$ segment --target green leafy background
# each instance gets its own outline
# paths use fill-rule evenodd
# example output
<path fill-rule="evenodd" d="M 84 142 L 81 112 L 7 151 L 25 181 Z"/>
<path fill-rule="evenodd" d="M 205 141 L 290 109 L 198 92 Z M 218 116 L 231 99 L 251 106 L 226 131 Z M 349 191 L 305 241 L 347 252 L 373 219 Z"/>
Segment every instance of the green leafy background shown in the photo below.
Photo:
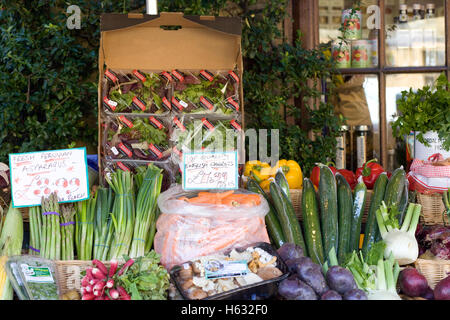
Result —
<path fill-rule="evenodd" d="M 55 1 L 29 1 L 20 0 L 16 1 L 2 1 L 3 8 L 0 12 L 0 162 L 7 162 L 9 153 L 62 148 L 85 144 L 90 152 L 95 153 L 97 142 L 97 58 L 99 39 L 99 19 L 102 12 L 145 12 L 145 1 Z M 246 108 L 246 128 L 280 129 L 281 157 L 298 160 L 307 174 L 316 162 L 323 162 L 334 156 L 334 147 L 340 120 L 334 116 L 332 106 L 326 103 L 317 103 L 321 93 L 318 87 L 313 88 L 307 87 L 307 80 L 316 85 L 320 85 L 320 79 L 326 79 L 335 68 L 320 50 L 304 50 L 299 40 L 290 44 L 283 36 L 282 23 L 287 16 L 287 2 L 278 0 L 259 2 L 255 0 L 241 1 L 209 0 L 158 0 L 159 11 L 182 11 L 186 14 L 205 15 L 240 16 L 243 22 L 242 40 L 245 70 L 243 82 Z M 82 13 L 81 30 L 70 30 L 65 26 L 69 15 L 65 12 L 70 4 L 78 5 Z M 307 113 L 302 114 L 299 108 L 295 107 L 293 98 L 304 102 Z M 310 139 L 308 129 L 315 133 L 316 138 Z M 288 125 L 286 117 L 291 119 Z"/>

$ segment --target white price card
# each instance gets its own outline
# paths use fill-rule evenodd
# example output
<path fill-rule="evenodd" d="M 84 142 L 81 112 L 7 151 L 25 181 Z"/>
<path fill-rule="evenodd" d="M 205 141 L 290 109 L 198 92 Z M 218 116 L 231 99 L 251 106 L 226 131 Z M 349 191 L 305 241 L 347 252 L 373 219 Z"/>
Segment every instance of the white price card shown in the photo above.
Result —
<path fill-rule="evenodd" d="M 89 190 L 88 171 L 86 153 L 86 147 L 69 149 L 15 154 L 9 154 L 11 192 L 13 207 L 26 207 L 40 205 L 42 196 L 47 197 L 53 192 L 57 192 L 59 202 L 73 202 L 85 200 L 89 198 Z"/>
<path fill-rule="evenodd" d="M 184 152 L 182 165 L 183 171 L 183 190 L 209 190 L 213 189 L 230 190 L 238 189 L 238 170 L 237 151 L 230 152 Z"/>

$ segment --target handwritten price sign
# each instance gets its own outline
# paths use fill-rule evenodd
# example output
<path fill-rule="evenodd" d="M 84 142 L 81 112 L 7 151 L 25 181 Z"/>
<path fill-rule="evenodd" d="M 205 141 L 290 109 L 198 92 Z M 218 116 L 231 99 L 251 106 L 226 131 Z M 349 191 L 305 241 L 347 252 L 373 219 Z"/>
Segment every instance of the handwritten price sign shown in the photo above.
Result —
<path fill-rule="evenodd" d="M 195 152 L 191 153 L 185 152 L 183 154 L 183 190 L 205 190 L 218 189 L 225 190 L 238 189 L 238 170 L 237 151 L 232 152 L 223 152 L 219 153 L 211 152 Z"/>
<path fill-rule="evenodd" d="M 9 155 L 12 201 L 14 207 L 26 207 L 40 205 L 42 196 L 47 197 L 51 192 L 56 192 L 60 202 L 74 202 L 89 199 L 89 188 L 87 168 L 86 152 L 86 148 L 75 148 L 73 149 L 13 154 Z"/>

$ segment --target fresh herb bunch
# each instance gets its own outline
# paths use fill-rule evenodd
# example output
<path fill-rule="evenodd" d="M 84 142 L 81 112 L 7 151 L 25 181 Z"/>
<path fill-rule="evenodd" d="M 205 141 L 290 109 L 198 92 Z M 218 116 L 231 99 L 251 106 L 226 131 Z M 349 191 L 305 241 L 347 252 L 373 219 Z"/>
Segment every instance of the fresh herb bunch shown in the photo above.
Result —
<path fill-rule="evenodd" d="M 159 146 L 164 147 L 168 146 L 168 133 L 166 128 L 158 129 L 151 125 L 147 118 L 137 118 L 132 121 L 134 127 L 130 128 L 125 125 L 122 126 L 112 125 L 109 126 L 108 135 L 108 141 L 113 141 L 116 136 L 121 140 L 139 140 L 139 142 L 143 142 L 152 143 Z"/>
<path fill-rule="evenodd" d="M 131 300 L 166 300 L 169 287 L 169 275 L 164 267 L 159 264 L 160 260 L 160 256 L 152 249 L 147 255 L 136 258 L 134 263 L 117 279 L 118 284 L 123 287 L 131 296 Z M 124 255 L 125 261 L 129 261 L 130 257 Z"/>
<path fill-rule="evenodd" d="M 426 146 L 430 146 L 429 142 L 424 139 L 423 134 L 432 131 L 437 132 L 440 140 L 442 140 L 442 147 L 449 152 L 450 148 L 450 93 L 448 90 L 450 83 L 443 72 L 432 86 L 425 86 L 415 92 L 411 89 L 408 91 L 402 91 L 402 97 L 397 102 L 397 108 L 400 113 L 396 115 L 397 119 L 392 124 L 393 132 L 396 137 L 402 137 L 410 134 L 411 131 L 415 131 L 417 140 Z"/>

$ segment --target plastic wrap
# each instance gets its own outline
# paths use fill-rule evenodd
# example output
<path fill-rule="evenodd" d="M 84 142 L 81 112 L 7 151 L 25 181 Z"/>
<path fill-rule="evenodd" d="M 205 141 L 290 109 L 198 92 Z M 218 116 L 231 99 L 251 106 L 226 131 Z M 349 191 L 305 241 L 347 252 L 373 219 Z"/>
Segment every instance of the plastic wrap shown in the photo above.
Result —
<path fill-rule="evenodd" d="M 164 192 L 158 197 L 158 204 L 161 214 L 157 222 L 157 231 L 154 242 L 154 248 L 161 256 L 161 263 L 168 269 L 175 265 L 203 256 L 226 251 L 236 247 L 243 247 L 256 242 L 270 242 L 265 224 L 265 216 L 269 210 L 269 206 L 266 200 L 260 195 L 260 204 L 255 206 L 232 206 L 205 204 L 194 204 L 178 199 L 182 197 L 190 198 L 196 196 L 198 192 L 184 192 L 181 186 L 175 186 Z M 235 193 L 244 194 L 251 194 L 246 190 L 236 190 Z"/>

